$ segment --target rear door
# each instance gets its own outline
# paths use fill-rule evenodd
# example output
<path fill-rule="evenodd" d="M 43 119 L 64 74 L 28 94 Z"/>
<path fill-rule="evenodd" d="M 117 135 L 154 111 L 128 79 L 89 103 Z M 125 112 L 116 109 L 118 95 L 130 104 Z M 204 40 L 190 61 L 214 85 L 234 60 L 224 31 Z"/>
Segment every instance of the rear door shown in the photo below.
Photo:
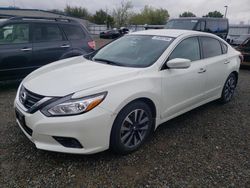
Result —
<path fill-rule="evenodd" d="M 55 61 L 59 60 L 66 52 L 70 50 L 70 44 L 68 40 L 67 41 L 62 31 L 58 26 L 56 23 L 34 23 L 32 28 L 33 32 L 32 34 L 33 36 L 33 61 L 35 62 L 36 66 L 42 66 Z"/>
<path fill-rule="evenodd" d="M 92 40 L 88 33 L 78 24 L 60 24 L 60 28 L 61 26 L 68 40 L 70 41 L 72 49 L 72 53 L 81 54 L 85 54 L 93 51 L 93 49 L 89 47 L 88 42 L 91 42 Z"/>
<path fill-rule="evenodd" d="M 31 63 L 32 51 L 32 45 L 30 41 L 30 24 L 28 23 L 12 23 L 4 25 L 0 28 L 0 79 L 7 79 L 18 78 L 26 74 L 32 70 L 33 68 L 33 64 Z"/>
<path fill-rule="evenodd" d="M 214 38 L 210 37 L 200 37 L 202 49 L 203 59 L 205 65 L 206 71 L 206 82 L 204 86 L 205 96 L 205 98 L 212 98 L 221 94 L 222 88 L 226 79 L 227 75 L 228 77 L 227 67 L 231 60 L 227 58 L 227 52 L 226 45 L 222 46 L 222 42 Z"/>

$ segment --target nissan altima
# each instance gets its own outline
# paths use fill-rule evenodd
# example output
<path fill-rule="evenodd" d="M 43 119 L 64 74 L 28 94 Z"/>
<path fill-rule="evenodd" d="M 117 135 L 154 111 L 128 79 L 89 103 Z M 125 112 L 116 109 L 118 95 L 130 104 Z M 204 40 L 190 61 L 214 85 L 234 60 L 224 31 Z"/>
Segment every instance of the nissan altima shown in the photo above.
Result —
<path fill-rule="evenodd" d="M 240 62 L 240 53 L 235 50 L 222 39 L 212 34 L 182 30 L 162 30 L 149 30 L 132 33 L 118 39 L 91 54 L 62 60 L 43 67 L 35 71 L 26 77 L 19 86 L 15 101 L 16 120 L 19 126 L 24 133 L 35 145 L 39 149 L 61 152 L 83 154 L 91 154 L 109 149 L 120 154 L 127 154 L 136 150 L 143 144 L 160 124 L 204 104 L 217 99 L 222 103 L 228 103 L 232 98 L 237 84 Z"/>

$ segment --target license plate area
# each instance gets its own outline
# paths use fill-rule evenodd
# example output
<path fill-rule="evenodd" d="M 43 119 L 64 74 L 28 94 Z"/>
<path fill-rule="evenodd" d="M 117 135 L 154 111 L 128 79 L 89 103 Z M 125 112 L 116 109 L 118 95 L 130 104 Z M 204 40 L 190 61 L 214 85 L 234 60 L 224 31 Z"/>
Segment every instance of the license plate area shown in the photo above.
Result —
<path fill-rule="evenodd" d="M 31 136 L 32 136 L 33 130 L 32 132 L 32 128 L 31 130 L 26 124 L 25 120 L 25 116 L 17 109 L 15 109 L 15 111 L 16 117 L 21 126 L 25 131 L 25 132 Z"/>

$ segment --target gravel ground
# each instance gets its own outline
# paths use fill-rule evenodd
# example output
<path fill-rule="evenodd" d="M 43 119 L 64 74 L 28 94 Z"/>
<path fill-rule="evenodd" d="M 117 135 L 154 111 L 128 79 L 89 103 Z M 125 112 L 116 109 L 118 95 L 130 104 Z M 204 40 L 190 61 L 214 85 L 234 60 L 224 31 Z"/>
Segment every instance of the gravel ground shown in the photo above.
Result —
<path fill-rule="evenodd" d="M 125 156 L 115 155 L 108 151 L 89 156 L 64 154 L 37 150 L 31 142 L 24 135 L 16 124 L 13 109 L 13 101 L 15 96 L 18 83 L 11 83 L 0 86 L 0 187 L 96 187 L 250 187 L 250 75 L 250 71 L 241 69 L 240 74 L 238 87 L 233 101 L 229 104 L 223 105 L 213 102 L 187 113 L 160 126 L 145 146 L 135 153 Z"/>

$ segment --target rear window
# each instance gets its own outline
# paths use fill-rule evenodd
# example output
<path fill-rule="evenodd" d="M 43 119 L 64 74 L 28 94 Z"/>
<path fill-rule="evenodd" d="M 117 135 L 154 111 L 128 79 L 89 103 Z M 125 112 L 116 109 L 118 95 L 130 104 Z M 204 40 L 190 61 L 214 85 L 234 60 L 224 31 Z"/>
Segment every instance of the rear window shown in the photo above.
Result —
<path fill-rule="evenodd" d="M 220 42 L 216 39 L 209 37 L 201 37 L 201 41 L 202 45 L 203 53 L 204 58 L 214 57 L 222 54 L 222 48 Z"/>
<path fill-rule="evenodd" d="M 33 34 L 33 38 L 35 42 L 44 42 L 55 41 L 59 41 L 63 40 L 63 36 L 61 31 L 57 25 L 55 24 L 34 24 Z"/>
<path fill-rule="evenodd" d="M 85 32 L 83 30 L 80 26 L 72 25 L 63 25 L 62 27 L 68 39 L 71 40 L 84 39 L 86 36 Z"/>
<path fill-rule="evenodd" d="M 227 45 L 222 42 L 221 41 L 222 53 L 225 54 L 226 54 L 228 50 L 228 49 Z"/>

